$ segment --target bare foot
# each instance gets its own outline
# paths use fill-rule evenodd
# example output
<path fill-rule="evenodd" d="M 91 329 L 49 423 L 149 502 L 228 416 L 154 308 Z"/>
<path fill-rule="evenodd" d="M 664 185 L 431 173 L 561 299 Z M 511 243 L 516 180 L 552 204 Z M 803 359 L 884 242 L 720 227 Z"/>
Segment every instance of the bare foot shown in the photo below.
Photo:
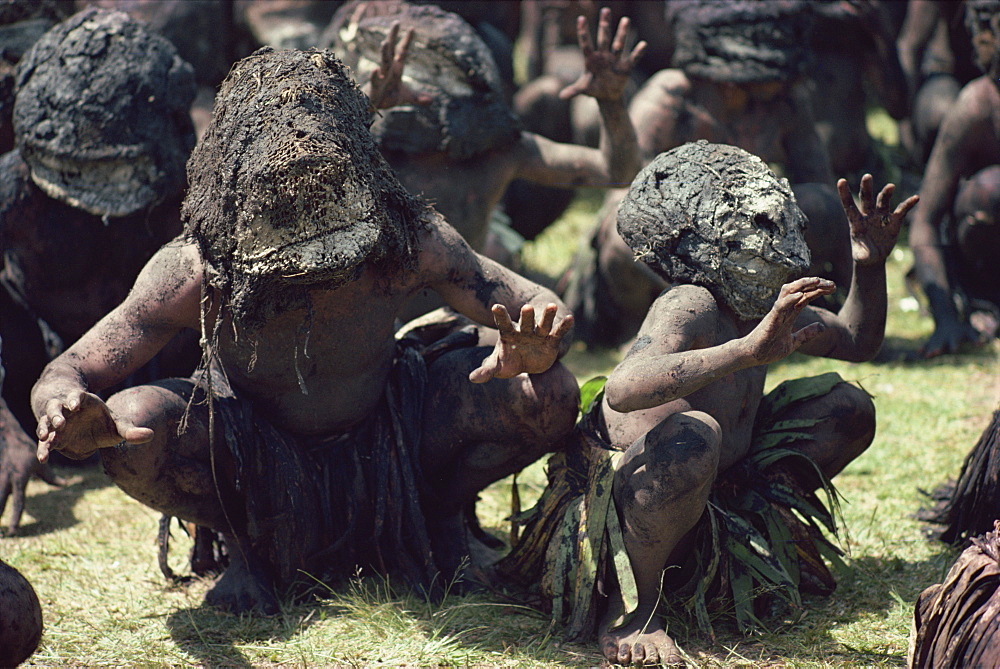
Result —
<path fill-rule="evenodd" d="M 610 631 L 608 628 L 612 619 L 611 615 L 602 622 L 599 640 L 602 652 L 609 663 L 627 666 L 635 665 L 677 667 L 686 667 L 687 664 L 673 640 L 667 635 L 661 618 L 657 616 L 650 617 L 647 612 L 644 616 L 638 610 L 632 620 L 622 627 Z"/>
<path fill-rule="evenodd" d="M 230 557 L 230 563 L 228 567 L 205 597 L 206 604 L 234 613 L 241 613 L 255 611 L 272 616 L 280 611 L 279 603 L 268 581 L 261 569 L 248 566 L 247 558 L 254 562 L 254 558 L 243 553 L 240 548 L 227 541 L 227 547 Z"/>

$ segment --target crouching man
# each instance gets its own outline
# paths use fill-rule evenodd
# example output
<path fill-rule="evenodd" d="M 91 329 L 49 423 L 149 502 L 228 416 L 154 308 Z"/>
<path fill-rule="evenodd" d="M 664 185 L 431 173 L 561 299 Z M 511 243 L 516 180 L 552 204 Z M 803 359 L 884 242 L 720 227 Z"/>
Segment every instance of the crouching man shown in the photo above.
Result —
<path fill-rule="evenodd" d="M 875 408 L 868 394 L 833 373 L 789 382 L 764 395 L 767 366 L 795 352 L 854 361 L 872 359 L 882 344 L 886 313 L 885 261 L 916 195 L 891 210 L 892 184 L 874 196 L 871 175 L 862 178 L 860 211 L 843 179 L 837 184 L 853 243 L 853 277 L 845 304 L 837 314 L 809 304 L 836 289 L 832 281 L 814 277 L 796 278 L 811 264 L 802 229 L 805 219 L 785 179 L 777 179 L 764 162 L 741 149 L 700 140 L 659 155 L 638 175 L 618 211 L 618 230 L 637 256 L 672 285 L 655 300 L 629 353 L 612 373 L 584 416 L 570 448 L 549 458 L 549 484 L 516 549 L 498 565 L 501 574 L 542 583 L 560 617 L 565 611 L 570 635 L 581 639 L 596 629 L 605 658 L 621 664 L 683 664 L 683 658 L 660 617 L 666 607 L 687 607 L 699 624 L 707 625 L 713 604 L 723 603 L 746 628 L 767 608 L 753 602 L 762 591 L 798 604 L 800 591 L 829 592 L 834 584 L 819 552 L 830 547 L 817 528 L 836 525 L 814 493 L 871 444 L 875 429 Z"/>
<path fill-rule="evenodd" d="M 231 562 L 205 600 L 233 611 L 278 610 L 277 592 L 312 576 L 332 583 L 358 570 L 393 576 L 423 590 L 449 579 L 466 552 L 462 511 L 486 485 L 521 468 L 557 445 L 573 428 L 577 399 L 576 379 L 556 361 L 568 347 L 572 318 L 553 293 L 476 254 L 438 214 L 403 190 L 369 134 L 369 102 L 331 52 L 264 49 L 239 62 L 219 90 L 212 122 L 188 163 L 190 187 L 183 207 L 185 233 L 161 249 L 143 269 L 127 299 L 46 368 L 32 392 L 41 460 L 53 449 L 79 459 L 99 450 L 106 472 L 127 494 L 159 511 L 223 532 Z M 495 347 L 439 346 L 426 350 L 395 336 L 397 313 L 414 294 L 430 287 L 455 309 L 479 324 L 495 325 L 501 333 Z M 200 331 L 204 356 L 200 370 L 190 379 L 174 378 L 121 391 L 104 402 L 95 394 L 119 381 L 154 355 L 175 333 L 187 327 Z"/>

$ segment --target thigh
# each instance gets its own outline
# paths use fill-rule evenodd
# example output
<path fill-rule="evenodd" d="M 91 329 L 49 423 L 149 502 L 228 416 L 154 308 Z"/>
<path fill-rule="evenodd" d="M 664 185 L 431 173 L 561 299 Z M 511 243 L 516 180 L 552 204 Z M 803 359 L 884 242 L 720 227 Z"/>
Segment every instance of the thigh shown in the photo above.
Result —
<path fill-rule="evenodd" d="M 798 402 L 782 411 L 779 420 L 794 420 L 809 421 L 813 425 L 806 427 L 796 427 L 795 431 L 810 434 L 812 438 L 800 440 L 787 447 L 799 450 L 810 457 L 827 477 L 831 478 L 867 449 L 874 439 L 875 429 L 875 407 L 870 395 L 863 390 L 849 383 L 839 382 L 827 393 L 818 397 Z"/>
<path fill-rule="evenodd" d="M 432 467 L 451 460 L 462 451 L 480 443 L 543 443 L 557 440 L 571 431 L 576 419 L 579 398 L 576 380 L 568 370 L 558 363 L 543 374 L 522 374 L 510 379 L 494 379 L 482 384 L 473 384 L 468 379 L 469 373 L 480 365 L 491 349 L 484 347 L 475 347 L 452 352 L 442 356 L 430 366 L 423 415 L 423 438 L 425 462 Z"/>
<path fill-rule="evenodd" d="M 226 529 L 228 524 L 218 501 L 220 494 L 231 495 L 234 476 L 231 457 L 225 442 L 221 425 L 215 425 L 215 438 L 209 441 L 209 412 L 203 392 L 189 379 L 165 379 L 155 383 L 127 388 L 108 398 L 108 406 L 116 415 L 129 419 L 136 425 L 154 429 L 153 440 L 143 444 L 124 444 L 100 451 L 104 469 L 120 488 L 137 500 L 162 512 L 217 529 Z"/>

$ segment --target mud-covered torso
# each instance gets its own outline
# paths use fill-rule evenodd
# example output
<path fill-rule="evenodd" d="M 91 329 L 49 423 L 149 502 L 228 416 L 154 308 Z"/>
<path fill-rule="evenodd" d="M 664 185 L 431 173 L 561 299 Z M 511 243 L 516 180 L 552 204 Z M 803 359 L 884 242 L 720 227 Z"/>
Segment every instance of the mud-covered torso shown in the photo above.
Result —
<path fill-rule="evenodd" d="M 727 113 L 717 96 L 709 94 L 711 84 L 691 80 L 678 70 L 666 70 L 659 73 L 646 84 L 630 105 L 630 116 L 636 129 L 638 142 L 643 155 L 652 157 L 662 152 L 698 139 L 704 139 L 710 142 L 738 146 L 770 163 L 784 163 L 787 159 L 783 138 L 792 116 L 792 104 L 786 97 L 767 101 L 752 101 L 738 113 Z"/>
<path fill-rule="evenodd" d="M 219 354 L 231 384 L 238 393 L 255 400 L 263 413 L 277 425 L 297 434 L 324 434 L 343 429 L 365 418 L 382 396 L 395 353 L 394 318 L 406 296 L 406 288 L 399 282 L 391 293 L 378 286 L 372 271 L 366 271 L 359 280 L 332 291 L 312 291 L 310 309 L 295 309 L 272 318 L 258 331 L 239 329 L 237 337 L 228 321 L 220 329 Z"/>
<path fill-rule="evenodd" d="M 966 85 L 961 94 L 957 104 L 967 106 L 969 116 L 978 127 L 976 131 L 970 133 L 972 154 L 967 157 L 968 161 L 961 176 L 966 177 L 990 165 L 1000 164 L 1000 84 L 987 76 L 983 76 Z"/>
<path fill-rule="evenodd" d="M 0 239 L 3 243 L 3 281 L 63 338 L 75 340 L 125 298 L 141 268 L 159 247 L 177 235 L 182 230 L 179 218 L 180 194 L 152 209 L 126 217 L 111 219 L 105 224 L 102 219 L 48 197 L 31 180 L 28 168 L 16 150 L 0 157 Z"/>
<path fill-rule="evenodd" d="M 612 443 L 616 448 L 624 449 L 670 415 L 686 411 L 702 411 L 716 419 L 722 429 L 723 442 L 720 466 L 721 471 L 741 458 L 747 451 L 751 443 L 756 414 L 762 397 L 767 370 L 766 366 L 757 366 L 727 375 L 685 396 L 653 408 L 625 413 L 616 412 L 610 408 L 605 400 L 602 408 L 605 425 Z M 694 333 L 689 350 L 704 349 L 719 345 L 742 336 L 733 320 L 721 313 L 716 313 L 717 327 L 712 331 Z M 674 325 L 647 319 L 636 338 L 637 342 L 667 339 Z M 647 350 L 653 351 L 656 346 L 650 345 Z"/>
<path fill-rule="evenodd" d="M 451 161 L 442 153 L 423 154 L 385 153 L 386 157 L 407 190 L 422 197 L 444 216 L 445 220 L 456 228 L 473 249 L 482 252 L 486 240 L 491 213 L 500 200 L 513 177 L 514 165 L 508 147 L 484 153 L 464 161 Z"/>

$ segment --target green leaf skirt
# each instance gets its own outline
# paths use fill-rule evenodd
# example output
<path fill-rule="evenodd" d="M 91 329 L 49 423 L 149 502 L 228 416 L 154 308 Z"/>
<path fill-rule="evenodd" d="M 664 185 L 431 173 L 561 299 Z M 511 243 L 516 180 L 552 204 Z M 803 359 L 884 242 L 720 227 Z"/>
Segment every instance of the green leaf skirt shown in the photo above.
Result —
<path fill-rule="evenodd" d="M 843 553 L 827 535 L 837 538 L 838 493 L 815 463 L 793 445 L 812 438 L 806 430 L 816 421 L 783 419 L 786 412 L 797 404 L 823 396 L 844 380 L 836 372 L 783 382 L 763 398 L 757 416 L 752 446 L 747 456 L 717 477 L 706 510 L 693 531 L 693 547 L 683 565 L 665 571 L 666 586 L 661 596 L 673 614 L 689 617 L 705 633 L 714 637 L 712 621 L 720 617 L 734 618 L 739 629 L 746 632 L 764 627 L 763 620 L 776 613 L 801 611 L 803 593 L 830 594 L 836 583 L 823 558 L 839 569 Z M 638 596 L 612 492 L 615 472 L 623 453 L 613 449 L 597 426 L 604 378 L 597 378 L 581 388 L 581 415 L 571 447 L 550 456 L 547 465 L 548 485 L 534 507 L 512 518 L 523 530 L 517 543 L 497 567 L 500 575 L 524 586 L 538 588 L 551 610 L 553 622 L 565 625 L 567 639 L 582 640 L 590 637 L 613 578 L 626 615 L 617 624 L 624 624 L 638 605 Z"/>

